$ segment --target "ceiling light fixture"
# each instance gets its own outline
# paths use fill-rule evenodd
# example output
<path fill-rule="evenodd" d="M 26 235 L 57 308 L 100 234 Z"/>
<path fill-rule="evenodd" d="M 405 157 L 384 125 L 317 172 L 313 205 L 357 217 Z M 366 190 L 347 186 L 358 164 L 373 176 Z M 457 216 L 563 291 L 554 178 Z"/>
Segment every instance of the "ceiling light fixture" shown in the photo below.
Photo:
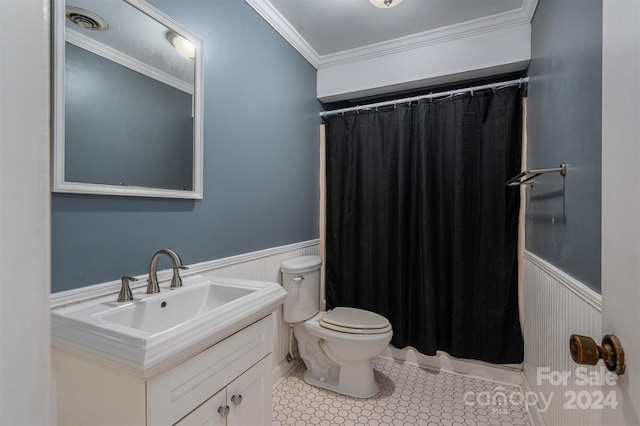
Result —
<path fill-rule="evenodd" d="M 404 0 L 369 0 L 371 4 L 379 8 L 389 8 L 394 7 L 401 3 Z"/>
<path fill-rule="evenodd" d="M 170 30 L 167 34 L 167 38 L 174 47 L 178 53 L 181 56 L 192 61 L 195 59 L 195 45 L 178 34 Z"/>

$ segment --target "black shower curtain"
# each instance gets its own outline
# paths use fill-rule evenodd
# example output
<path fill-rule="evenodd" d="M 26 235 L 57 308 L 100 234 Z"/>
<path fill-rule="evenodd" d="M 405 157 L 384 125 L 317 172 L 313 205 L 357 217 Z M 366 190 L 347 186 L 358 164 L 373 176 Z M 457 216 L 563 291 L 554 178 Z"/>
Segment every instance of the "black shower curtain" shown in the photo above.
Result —
<path fill-rule="evenodd" d="M 357 307 L 380 313 L 390 319 L 394 334 L 391 344 L 400 348 L 411 346 L 430 356 L 440 349 L 456 357 L 499 363 L 517 363 L 523 360 L 523 343 L 519 321 L 517 289 L 517 230 L 519 203 L 519 189 L 504 186 L 505 181 L 519 173 L 521 157 L 521 91 L 517 86 L 449 98 L 326 117 L 327 165 L 326 291 L 328 307 L 341 306 Z"/>

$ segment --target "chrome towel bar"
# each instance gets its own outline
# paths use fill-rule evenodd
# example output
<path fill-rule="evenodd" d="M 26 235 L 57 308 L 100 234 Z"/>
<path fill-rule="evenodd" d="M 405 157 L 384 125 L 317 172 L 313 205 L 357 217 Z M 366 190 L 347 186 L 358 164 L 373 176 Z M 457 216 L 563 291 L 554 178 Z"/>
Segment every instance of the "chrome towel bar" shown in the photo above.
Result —
<path fill-rule="evenodd" d="M 537 169 L 527 170 L 523 171 L 505 183 L 505 186 L 518 186 L 524 184 L 534 184 L 531 180 L 538 176 L 542 174 L 553 173 L 559 172 L 562 177 L 566 176 L 567 167 L 566 163 L 562 163 L 558 168 L 541 169 Z"/>

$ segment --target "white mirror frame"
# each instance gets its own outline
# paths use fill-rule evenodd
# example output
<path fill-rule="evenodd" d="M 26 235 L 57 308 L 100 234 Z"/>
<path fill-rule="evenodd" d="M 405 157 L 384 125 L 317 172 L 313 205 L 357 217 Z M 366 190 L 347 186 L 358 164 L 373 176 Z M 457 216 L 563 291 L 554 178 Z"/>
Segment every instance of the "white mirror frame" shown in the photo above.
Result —
<path fill-rule="evenodd" d="M 125 196 L 152 197 L 190 199 L 203 199 L 203 43 L 201 39 L 178 23 L 143 0 L 122 0 L 194 43 L 196 58 L 194 62 L 195 73 L 194 86 L 194 121 L 193 146 L 194 150 L 193 167 L 193 187 L 191 191 L 143 187 L 71 182 L 65 181 L 65 115 L 64 81 L 65 59 L 65 0 L 52 0 L 54 30 L 53 35 L 53 61 L 54 71 L 53 116 L 54 120 L 52 166 L 52 192 Z"/>

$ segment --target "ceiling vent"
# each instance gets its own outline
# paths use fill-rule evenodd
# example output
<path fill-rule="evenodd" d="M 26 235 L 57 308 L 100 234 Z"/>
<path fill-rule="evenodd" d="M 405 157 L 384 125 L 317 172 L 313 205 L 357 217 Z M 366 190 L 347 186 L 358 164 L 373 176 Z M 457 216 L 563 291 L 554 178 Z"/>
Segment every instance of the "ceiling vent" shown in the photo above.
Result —
<path fill-rule="evenodd" d="M 108 23 L 101 17 L 87 10 L 72 6 L 66 6 L 66 17 L 73 23 L 81 27 L 81 28 L 96 31 L 106 31 L 109 27 Z"/>

